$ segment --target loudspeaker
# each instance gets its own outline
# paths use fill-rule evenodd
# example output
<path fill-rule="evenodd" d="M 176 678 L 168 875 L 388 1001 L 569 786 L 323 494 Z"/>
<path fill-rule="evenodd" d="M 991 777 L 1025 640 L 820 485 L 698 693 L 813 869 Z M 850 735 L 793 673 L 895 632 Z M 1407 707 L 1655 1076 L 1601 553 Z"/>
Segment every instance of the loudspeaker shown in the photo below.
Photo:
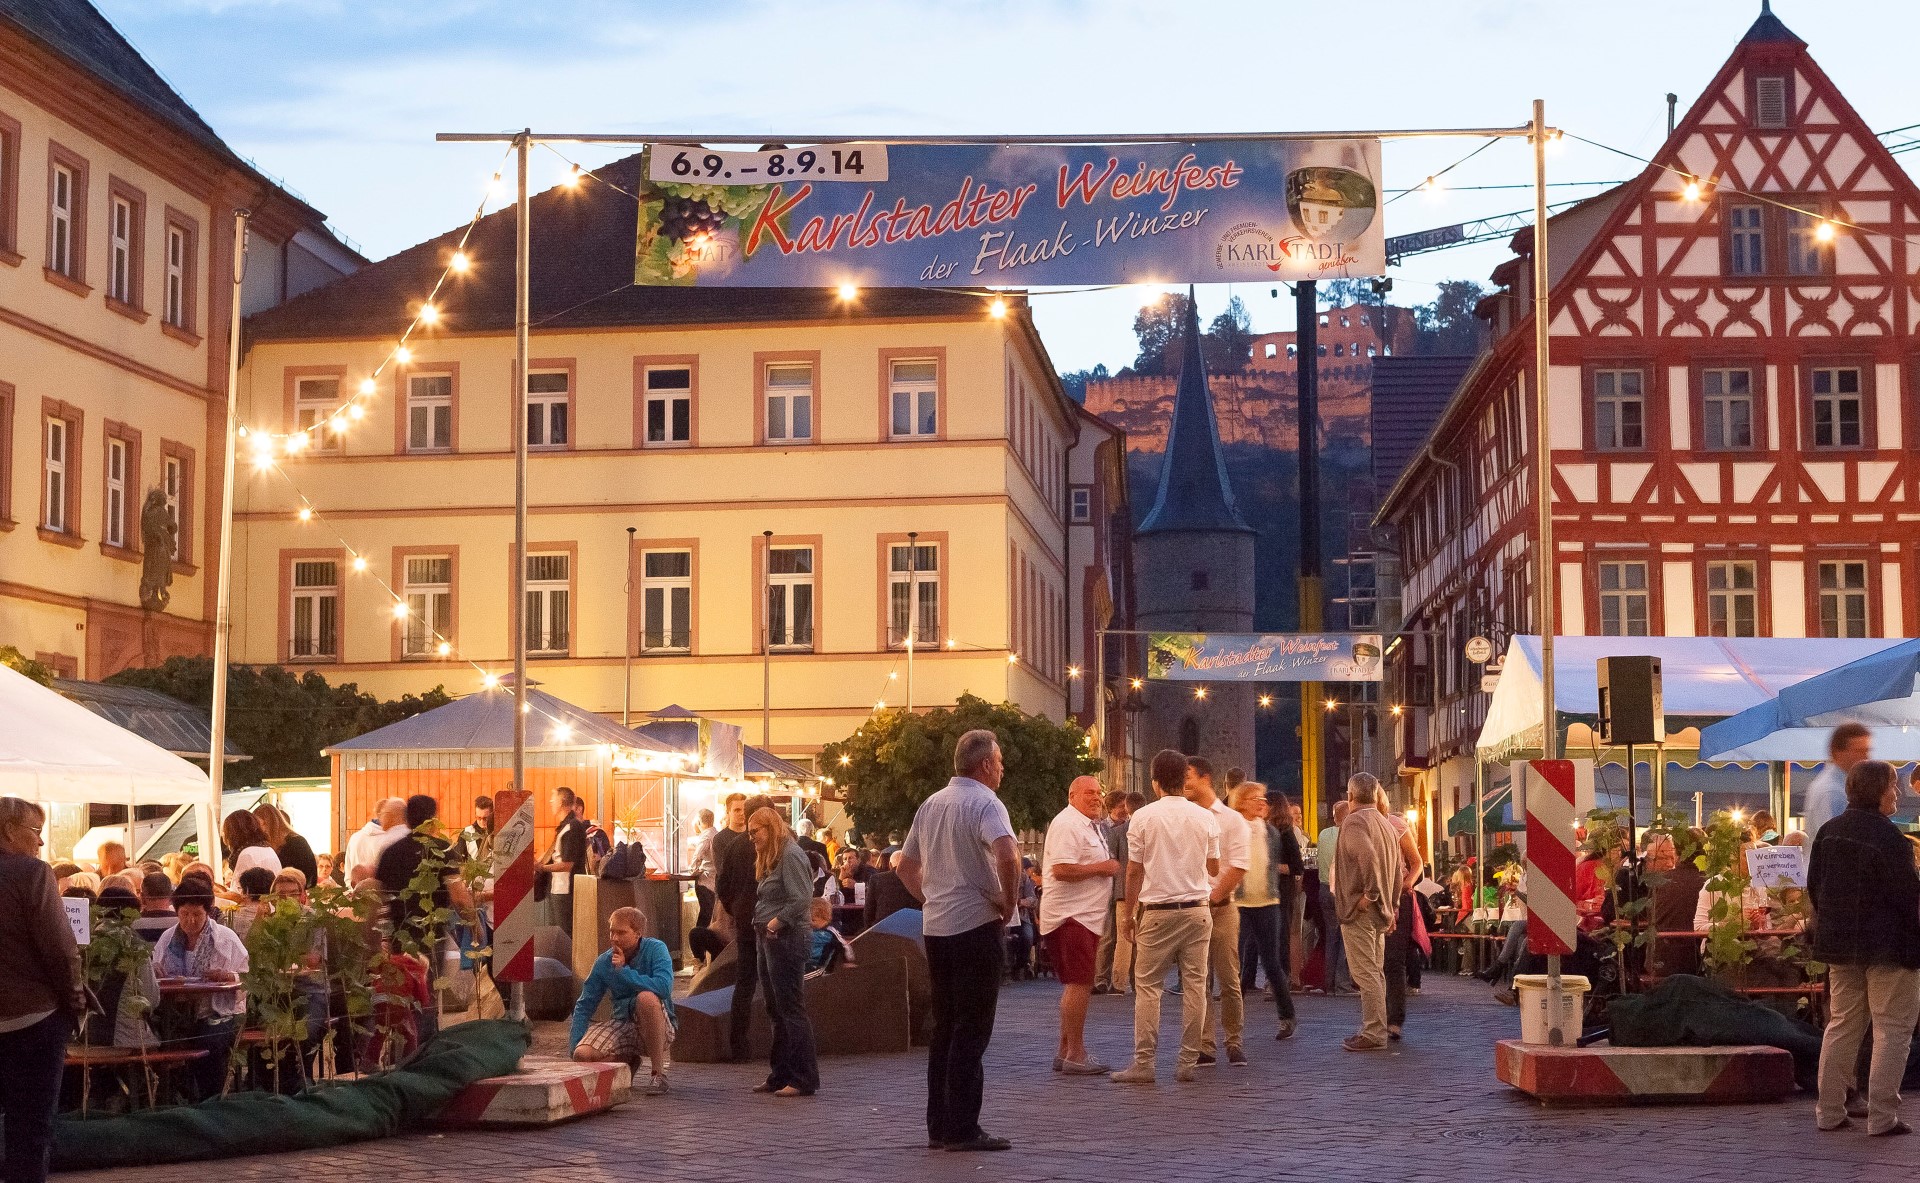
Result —
<path fill-rule="evenodd" d="M 1650 656 L 1615 656 L 1599 658 L 1597 665 L 1599 708 L 1598 730 L 1600 743 L 1608 745 L 1664 743 L 1665 733 L 1660 658 Z"/>

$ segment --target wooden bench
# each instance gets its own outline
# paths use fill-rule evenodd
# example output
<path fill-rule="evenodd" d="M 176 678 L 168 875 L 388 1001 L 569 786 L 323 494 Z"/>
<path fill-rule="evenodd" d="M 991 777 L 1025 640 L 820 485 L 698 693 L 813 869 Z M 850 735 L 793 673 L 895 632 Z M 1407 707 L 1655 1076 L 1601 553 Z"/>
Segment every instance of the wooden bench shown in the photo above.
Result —
<path fill-rule="evenodd" d="M 64 1065 L 81 1071 L 82 1117 L 86 1116 L 90 1108 L 91 1079 L 93 1071 L 100 1068 L 119 1069 L 140 1066 L 145 1083 L 148 1108 L 156 1104 L 156 1071 L 179 1067 L 206 1057 L 209 1053 L 204 1049 L 129 1048 L 97 1046 L 68 1047 Z M 127 1091 L 130 1099 L 132 1095 L 130 1087 Z"/>

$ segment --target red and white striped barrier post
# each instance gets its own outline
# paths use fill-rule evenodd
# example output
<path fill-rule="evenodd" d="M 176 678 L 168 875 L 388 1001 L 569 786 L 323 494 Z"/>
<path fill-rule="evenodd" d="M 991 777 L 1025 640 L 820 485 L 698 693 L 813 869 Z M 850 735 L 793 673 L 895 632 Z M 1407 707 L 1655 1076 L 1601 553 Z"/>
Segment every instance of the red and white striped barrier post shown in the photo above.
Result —
<path fill-rule="evenodd" d="M 1548 956 L 1548 987 L 1549 1043 L 1560 1046 L 1565 1040 L 1560 1021 L 1562 1006 L 1560 956 L 1575 951 L 1580 921 L 1574 902 L 1577 848 L 1576 821 L 1593 807 L 1594 777 L 1592 760 L 1534 760 L 1524 763 L 1522 787 L 1526 814 L 1528 951 Z"/>
<path fill-rule="evenodd" d="M 497 831 L 493 851 L 495 927 L 492 962 L 494 981 L 513 983 L 510 1016 L 524 1020 L 524 983 L 533 981 L 535 912 L 534 893 L 535 829 L 532 792 L 507 790 L 495 793 L 495 815 L 506 820 Z"/>

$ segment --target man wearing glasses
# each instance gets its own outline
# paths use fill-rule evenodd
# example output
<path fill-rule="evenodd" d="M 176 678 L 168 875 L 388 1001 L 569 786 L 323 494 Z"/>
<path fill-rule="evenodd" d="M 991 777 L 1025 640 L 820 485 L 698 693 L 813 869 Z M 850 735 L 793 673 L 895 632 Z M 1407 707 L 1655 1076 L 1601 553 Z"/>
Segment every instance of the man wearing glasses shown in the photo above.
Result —
<path fill-rule="evenodd" d="M 46 816 L 38 805 L 14 797 L 0 797 L 0 948 L 8 952 L 0 961 L 0 1065 L 0 1118 L 4 1119 L 4 1161 L 0 1163 L 0 1176 L 12 1183 L 43 1183 L 47 1176 L 52 1124 L 68 1040 L 86 1007 L 77 944 L 66 917 L 51 868 L 39 858 Z"/>

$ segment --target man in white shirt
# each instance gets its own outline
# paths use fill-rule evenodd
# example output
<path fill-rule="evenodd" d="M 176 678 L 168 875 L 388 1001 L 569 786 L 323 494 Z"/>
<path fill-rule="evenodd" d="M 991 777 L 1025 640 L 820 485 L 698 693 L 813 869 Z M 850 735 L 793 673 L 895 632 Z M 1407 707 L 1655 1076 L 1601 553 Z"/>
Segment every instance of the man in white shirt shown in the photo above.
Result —
<path fill-rule="evenodd" d="M 1134 941 L 1136 962 L 1135 1049 L 1132 1065 L 1111 1077 L 1118 1083 L 1154 1083 L 1163 982 L 1169 967 L 1178 964 L 1183 985 L 1181 1043 L 1176 1059 L 1175 1081 L 1193 1081 L 1206 1025 L 1206 962 L 1212 926 L 1208 901 L 1220 863 L 1219 828 L 1210 812 L 1181 796 L 1188 774 L 1187 757 L 1168 748 L 1155 755 L 1150 769 L 1158 798 L 1134 813 L 1129 821 L 1127 887 L 1119 919 L 1121 939 Z"/>
<path fill-rule="evenodd" d="M 1100 830 L 1101 794 L 1098 779 L 1085 775 L 1075 778 L 1068 790 L 1068 805 L 1049 823 L 1043 851 L 1043 887 L 1040 895 L 1039 928 L 1061 987 L 1060 1038 L 1053 1070 L 1073 1075 L 1104 1075 L 1112 1070 L 1088 1055 L 1084 1042 L 1084 1024 L 1094 981 L 1096 956 L 1111 902 L 1111 882 L 1119 867 Z"/>
<path fill-rule="evenodd" d="M 396 802 L 393 798 L 385 798 L 376 802 L 369 821 L 348 838 L 346 849 L 345 880 L 350 887 L 357 879 L 356 872 L 363 866 L 370 869 L 377 863 L 379 850 L 375 845 L 376 839 L 384 839 L 385 819 Z M 403 811 L 404 803 L 398 803 Z"/>
<path fill-rule="evenodd" d="M 1219 831 L 1218 871 L 1211 871 L 1208 904 L 1212 919 L 1208 955 L 1213 987 L 1219 990 L 1218 1006 L 1213 1003 L 1209 989 L 1205 1031 L 1198 1061 L 1199 1066 L 1215 1065 L 1215 1026 L 1222 1027 L 1227 1058 L 1235 1066 L 1245 1066 L 1247 1062 L 1243 1049 L 1244 1009 L 1241 982 L 1239 910 L 1234 898 L 1250 863 L 1249 828 L 1244 818 L 1218 798 L 1214 790 L 1212 765 L 1204 757 L 1190 756 L 1183 791 L 1185 798 L 1210 813 Z"/>
<path fill-rule="evenodd" d="M 1829 761 L 1813 779 L 1807 791 L 1804 809 L 1804 828 L 1809 844 L 1818 836 L 1819 828 L 1847 808 L 1845 785 L 1852 768 L 1871 757 L 1871 734 L 1864 725 L 1849 720 L 1835 728 L 1829 739 Z"/>
<path fill-rule="evenodd" d="M 369 877 L 376 869 L 382 854 L 390 847 L 410 834 L 411 830 L 406 821 L 406 799 L 392 798 L 383 802 L 380 818 L 383 828 L 381 832 L 370 837 L 362 849 L 370 861 L 366 866 L 369 876 L 358 876 L 358 866 L 354 871 L 358 879 Z"/>

